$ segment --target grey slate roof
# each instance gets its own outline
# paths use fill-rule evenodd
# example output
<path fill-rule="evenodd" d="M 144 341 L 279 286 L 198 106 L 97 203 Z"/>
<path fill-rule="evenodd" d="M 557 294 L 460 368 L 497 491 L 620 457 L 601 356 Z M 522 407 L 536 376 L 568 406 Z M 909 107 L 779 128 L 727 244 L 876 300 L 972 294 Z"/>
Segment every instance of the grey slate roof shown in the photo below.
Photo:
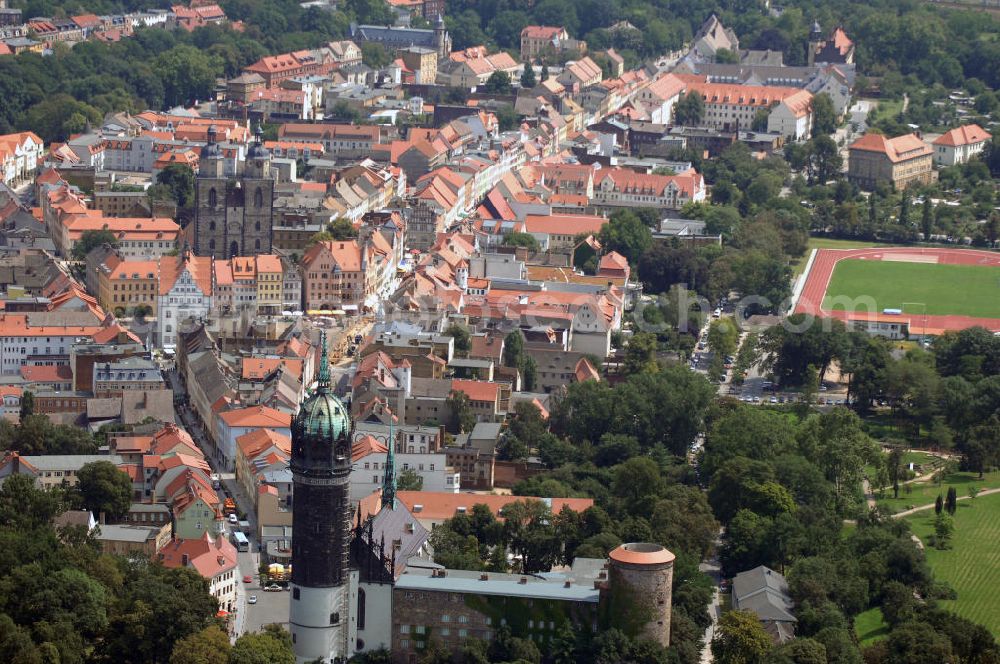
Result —
<path fill-rule="evenodd" d="M 735 609 L 752 611 L 763 621 L 796 622 L 796 618 L 790 613 L 793 605 L 785 578 L 780 574 L 764 566 L 742 572 L 734 577 L 732 587 L 733 605 Z"/>

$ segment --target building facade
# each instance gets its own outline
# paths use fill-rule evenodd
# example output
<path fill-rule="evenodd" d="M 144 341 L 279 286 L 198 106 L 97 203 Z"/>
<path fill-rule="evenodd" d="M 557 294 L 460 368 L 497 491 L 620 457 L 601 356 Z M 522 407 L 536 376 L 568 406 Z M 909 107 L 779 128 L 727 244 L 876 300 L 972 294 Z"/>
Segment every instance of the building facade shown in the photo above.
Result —
<path fill-rule="evenodd" d="M 913 183 L 928 184 L 937 176 L 933 170 L 933 160 L 934 150 L 915 134 L 908 134 L 891 139 L 879 134 L 867 134 L 849 146 L 849 158 L 848 179 L 863 189 L 873 190 L 879 183 L 888 184 L 902 190 Z"/>
<path fill-rule="evenodd" d="M 259 128 L 255 144 L 248 151 L 243 174 L 234 181 L 225 175 L 223 158 L 216 140 L 216 133 L 213 126 L 208 132 L 208 143 L 202 151 L 201 165 L 195 184 L 195 218 L 194 251 L 196 255 L 223 258 L 271 253 L 272 241 L 274 190 L 275 182 L 271 170 L 270 155 L 263 146 Z"/>

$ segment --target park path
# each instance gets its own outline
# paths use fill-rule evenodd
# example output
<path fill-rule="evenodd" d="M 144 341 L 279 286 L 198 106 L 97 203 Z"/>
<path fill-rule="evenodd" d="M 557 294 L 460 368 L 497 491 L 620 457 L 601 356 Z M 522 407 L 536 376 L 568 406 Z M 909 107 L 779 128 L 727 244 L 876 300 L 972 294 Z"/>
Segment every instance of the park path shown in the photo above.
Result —
<path fill-rule="evenodd" d="M 931 503 L 916 507 L 893 514 L 891 518 L 902 518 L 923 510 L 931 509 L 935 507 L 935 503 Z M 981 490 L 977 495 L 977 497 L 988 495 L 1000 492 L 1000 488 Z M 971 496 L 962 496 L 957 498 L 958 501 L 969 500 Z"/>

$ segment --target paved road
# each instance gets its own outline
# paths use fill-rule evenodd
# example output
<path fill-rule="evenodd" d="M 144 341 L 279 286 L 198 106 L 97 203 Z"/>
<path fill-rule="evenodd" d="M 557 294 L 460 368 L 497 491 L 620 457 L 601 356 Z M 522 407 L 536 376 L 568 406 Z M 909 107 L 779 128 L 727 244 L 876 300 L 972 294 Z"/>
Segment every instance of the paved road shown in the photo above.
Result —
<path fill-rule="evenodd" d="M 288 593 L 262 592 L 259 581 L 259 560 L 256 516 L 250 499 L 237 484 L 234 473 L 221 472 L 214 455 L 214 448 L 195 421 L 195 416 L 188 408 L 175 406 L 175 421 L 188 431 L 205 456 L 213 472 L 218 474 L 225 490 L 236 500 L 239 512 L 244 513 L 250 525 L 247 534 L 250 544 L 250 552 L 240 552 L 237 558 L 239 583 L 237 589 L 236 606 L 233 615 L 231 637 L 233 641 L 245 632 L 258 630 L 264 625 L 272 623 L 288 623 Z M 165 373 L 175 393 L 187 394 L 174 369 Z M 257 595 L 258 601 L 256 605 L 247 604 L 248 595 Z M 241 582 L 246 575 L 253 579 L 250 584 Z M 227 522 L 227 535 L 233 527 Z"/>
<path fill-rule="evenodd" d="M 722 580 L 720 563 L 717 554 L 699 564 L 699 570 L 712 578 L 714 583 L 713 596 L 710 604 L 707 609 L 711 618 L 711 624 L 706 628 L 703 638 L 704 645 L 701 655 L 701 664 L 710 664 L 713 660 L 711 645 L 716 625 L 721 616 L 721 608 L 720 597 Z M 720 530 L 715 545 L 717 551 L 721 544 L 722 528 Z"/>
<path fill-rule="evenodd" d="M 905 510 L 892 515 L 892 518 L 902 518 L 913 514 L 920 511 L 931 509 L 935 507 L 935 503 L 931 503 Z M 978 497 L 993 494 L 1000 492 L 1000 488 L 983 490 L 976 496 Z M 958 501 L 969 500 L 971 496 L 961 496 L 956 498 Z"/>

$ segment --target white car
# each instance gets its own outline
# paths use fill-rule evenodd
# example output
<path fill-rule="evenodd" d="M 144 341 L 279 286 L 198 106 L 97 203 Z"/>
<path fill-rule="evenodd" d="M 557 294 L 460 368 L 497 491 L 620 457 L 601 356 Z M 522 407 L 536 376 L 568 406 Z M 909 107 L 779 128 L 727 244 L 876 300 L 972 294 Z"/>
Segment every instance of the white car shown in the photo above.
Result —
<path fill-rule="evenodd" d="M 238 524 L 238 516 L 235 514 L 230 514 L 228 518 L 229 523 L 232 524 Z"/>
<path fill-rule="evenodd" d="M 257 595 L 250 595 L 247 600 L 248 604 L 256 604 L 258 600 L 258 599 Z"/>

